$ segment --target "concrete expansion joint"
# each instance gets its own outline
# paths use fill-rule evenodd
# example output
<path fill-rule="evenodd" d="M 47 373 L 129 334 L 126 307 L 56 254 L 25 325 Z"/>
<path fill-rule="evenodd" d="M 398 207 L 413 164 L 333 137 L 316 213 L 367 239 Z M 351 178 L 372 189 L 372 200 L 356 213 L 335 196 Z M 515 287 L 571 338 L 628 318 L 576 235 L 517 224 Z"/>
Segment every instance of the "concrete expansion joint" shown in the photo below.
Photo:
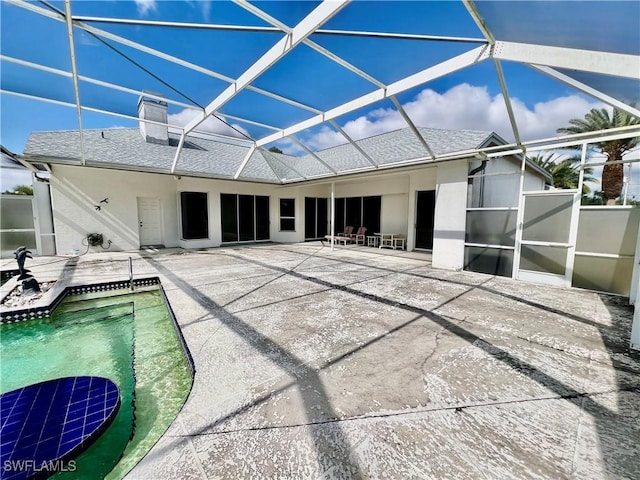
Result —
<path fill-rule="evenodd" d="M 615 370 L 623 371 L 623 372 L 636 375 L 640 375 L 640 371 L 620 364 L 613 359 L 612 360 L 613 365 L 593 358 L 591 351 L 588 357 L 577 354 L 579 353 L 572 352 L 562 348 L 542 343 L 532 339 L 514 335 L 514 338 L 522 340 L 537 346 L 549 349 L 566 354 L 570 356 L 582 359 L 594 363 L 608 367 L 615 368 Z M 627 353 L 622 351 L 618 353 Z"/>
<path fill-rule="evenodd" d="M 570 478 L 573 478 L 576 470 L 576 467 L 579 461 L 579 447 L 580 435 L 583 419 L 585 414 L 584 405 L 586 397 L 582 397 L 580 404 L 580 413 L 577 424 L 574 439 L 574 443 L 572 459 L 570 473 Z"/>
<path fill-rule="evenodd" d="M 185 435 L 188 447 L 194 459 L 194 462 L 202 478 L 206 480 L 208 477 L 205 470 L 200 458 L 194 445 L 192 441 L 191 435 Z M 187 431 L 183 420 L 180 416 L 178 417 L 180 424 L 180 426 L 183 432 Z"/>
<path fill-rule="evenodd" d="M 474 410 L 490 407 L 500 408 L 502 406 L 525 404 L 537 402 L 581 399 L 581 408 L 587 398 L 593 402 L 594 397 L 603 396 L 623 392 L 640 393 L 640 387 L 624 387 L 596 392 L 580 392 L 563 395 L 557 395 L 534 398 L 462 404 L 440 407 L 419 407 L 408 410 L 380 413 L 371 413 L 347 417 L 331 418 L 316 421 L 284 425 L 269 425 L 212 431 L 206 431 L 194 433 L 187 433 L 180 435 L 171 435 L 172 438 L 189 438 L 233 435 L 240 433 L 287 430 L 325 425 L 343 422 L 351 422 L 355 423 L 392 418 L 404 417 L 449 411 L 454 414 L 472 414 Z"/>

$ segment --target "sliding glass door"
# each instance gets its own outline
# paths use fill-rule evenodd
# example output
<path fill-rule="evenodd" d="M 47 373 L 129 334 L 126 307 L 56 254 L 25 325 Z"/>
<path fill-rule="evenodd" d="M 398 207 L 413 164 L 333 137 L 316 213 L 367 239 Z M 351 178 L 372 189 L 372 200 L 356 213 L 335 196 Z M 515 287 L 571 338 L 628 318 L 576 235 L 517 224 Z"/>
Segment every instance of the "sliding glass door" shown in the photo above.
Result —
<path fill-rule="evenodd" d="M 255 241 L 255 205 L 254 196 L 250 195 L 238 195 L 238 219 L 239 241 Z"/>
<path fill-rule="evenodd" d="M 335 198 L 335 232 L 338 234 L 344 231 L 345 226 L 350 226 L 354 227 L 354 231 L 362 226 L 367 228 L 368 235 L 380 231 L 381 196 L 370 196 L 366 197 L 357 197 Z"/>
<path fill-rule="evenodd" d="M 221 194 L 221 208 L 222 230 L 222 242 L 238 242 L 238 196 L 234 194 Z"/>
<path fill-rule="evenodd" d="M 415 248 L 433 250 L 434 219 L 435 217 L 435 189 L 428 191 L 417 191 L 416 215 L 415 228 Z"/>
<path fill-rule="evenodd" d="M 249 242 L 269 239 L 269 197 L 263 196 L 228 194 L 221 194 L 221 205 L 222 239 L 222 243 L 237 242 Z"/>
<path fill-rule="evenodd" d="M 311 240 L 320 239 L 327 235 L 328 203 L 327 198 L 305 197 L 305 240 Z"/>
<path fill-rule="evenodd" d="M 269 205 L 269 196 L 255 196 L 255 238 L 257 241 L 270 239 L 270 228 Z"/>

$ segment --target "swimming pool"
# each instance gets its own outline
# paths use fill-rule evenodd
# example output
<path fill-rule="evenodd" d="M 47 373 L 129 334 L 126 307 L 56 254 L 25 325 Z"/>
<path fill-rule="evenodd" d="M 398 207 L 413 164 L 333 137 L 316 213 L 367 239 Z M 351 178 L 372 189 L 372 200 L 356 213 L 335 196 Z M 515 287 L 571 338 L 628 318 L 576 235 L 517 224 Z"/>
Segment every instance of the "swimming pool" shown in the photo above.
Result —
<path fill-rule="evenodd" d="M 166 305 L 162 291 L 157 285 L 134 293 L 124 290 L 85 293 L 65 297 L 49 318 L 2 325 L 0 331 L 1 394 L 26 385 L 64 376 L 99 376 L 111 378 L 121 390 L 122 405 L 112 425 L 90 448 L 76 459 L 74 472 L 60 472 L 53 478 L 114 479 L 122 478 L 150 449 L 173 421 L 188 396 L 192 383 L 192 372 L 189 360 Z"/>

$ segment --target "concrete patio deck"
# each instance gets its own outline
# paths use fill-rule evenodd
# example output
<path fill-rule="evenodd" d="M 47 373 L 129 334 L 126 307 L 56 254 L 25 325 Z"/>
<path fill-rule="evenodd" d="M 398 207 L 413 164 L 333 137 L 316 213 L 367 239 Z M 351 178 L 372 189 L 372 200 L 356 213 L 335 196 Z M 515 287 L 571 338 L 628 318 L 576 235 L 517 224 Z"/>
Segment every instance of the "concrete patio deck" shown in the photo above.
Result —
<path fill-rule="evenodd" d="M 126 258 L 133 255 L 135 277 L 159 275 L 194 360 L 196 372 L 193 390 L 181 413 L 163 437 L 127 478 L 135 479 L 238 478 L 490 478 L 580 478 L 589 479 L 640 478 L 640 356 L 628 350 L 632 310 L 625 299 L 580 290 L 537 286 L 499 277 L 431 269 L 428 255 L 360 247 L 330 249 L 318 243 L 243 246 L 188 252 L 180 250 L 151 252 L 94 254 L 55 263 L 39 258 L 28 266 L 40 280 L 58 276 L 74 284 L 127 278 Z"/>

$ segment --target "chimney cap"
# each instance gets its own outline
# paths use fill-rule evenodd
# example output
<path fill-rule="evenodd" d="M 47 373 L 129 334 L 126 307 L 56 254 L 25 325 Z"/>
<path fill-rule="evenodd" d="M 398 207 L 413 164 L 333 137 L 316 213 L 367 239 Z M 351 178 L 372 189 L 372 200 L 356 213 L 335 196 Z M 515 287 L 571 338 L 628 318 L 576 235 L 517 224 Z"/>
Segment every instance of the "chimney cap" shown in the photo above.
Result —
<path fill-rule="evenodd" d="M 168 116 L 168 107 L 167 102 L 162 100 L 164 96 L 146 91 L 143 91 L 138 103 L 139 128 L 143 138 L 149 143 L 155 143 L 165 145 L 169 145 L 168 125 L 167 126 Z"/>
<path fill-rule="evenodd" d="M 138 104 L 139 108 L 142 103 L 154 103 L 166 107 L 168 106 L 166 100 L 161 100 L 166 97 L 159 93 L 154 92 L 146 90 L 143 90 L 143 94 L 139 97 Z"/>

